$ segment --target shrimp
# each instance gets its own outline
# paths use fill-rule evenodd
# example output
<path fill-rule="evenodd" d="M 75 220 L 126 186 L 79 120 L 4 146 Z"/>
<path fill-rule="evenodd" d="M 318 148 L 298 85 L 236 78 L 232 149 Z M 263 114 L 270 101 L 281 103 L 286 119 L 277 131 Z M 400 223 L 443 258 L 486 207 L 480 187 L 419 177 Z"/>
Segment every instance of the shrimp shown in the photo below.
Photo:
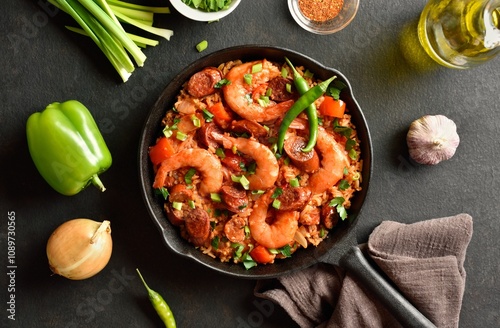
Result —
<path fill-rule="evenodd" d="M 320 168 L 309 177 L 308 185 L 314 193 L 321 193 L 333 186 L 343 177 L 344 168 L 349 165 L 349 160 L 345 151 L 339 143 L 335 140 L 334 136 L 328 133 L 323 127 L 319 127 L 316 148 L 320 153 L 322 158 L 320 164 Z"/>
<path fill-rule="evenodd" d="M 274 191 L 275 190 L 269 190 L 256 201 L 248 220 L 250 232 L 254 240 L 261 245 L 265 247 L 274 249 L 282 247 L 288 244 L 293 240 L 298 227 L 299 212 L 295 211 L 276 211 L 276 216 L 273 222 L 269 224 L 266 220 L 269 206 L 273 199 L 271 197 Z"/>
<path fill-rule="evenodd" d="M 226 84 L 223 89 L 224 97 L 228 106 L 237 114 L 246 119 L 261 122 L 273 121 L 283 115 L 294 103 L 293 99 L 277 103 L 271 100 L 267 105 L 261 105 L 253 94 L 255 92 L 260 92 L 267 82 L 273 78 L 280 75 L 280 70 L 268 60 L 249 62 L 235 66 L 227 73 L 225 77 L 230 83 Z M 252 74 L 252 68 L 257 64 L 262 64 L 262 70 Z M 252 78 L 251 83 L 247 83 L 244 77 L 248 74 Z"/>
<path fill-rule="evenodd" d="M 220 135 L 218 138 L 222 141 L 223 147 L 229 149 L 234 148 L 244 154 L 249 156 L 255 160 L 256 164 L 255 172 L 246 176 L 249 182 L 249 188 L 252 190 L 264 190 L 273 186 L 277 179 L 279 171 L 279 166 L 276 157 L 269 148 L 255 140 L 244 138 L 235 138 L 224 135 Z"/>
<path fill-rule="evenodd" d="M 160 188 L 164 186 L 167 175 L 169 172 L 174 171 L 182 167 L 192 167 L 196 169 L 201 176 L 201 181 L 199 189 L 200 193 L 207 194 L 219 191 L 222 185 L 223 177 L 220 160 L 205 149 L 183 149 L 162 162 L 156 174 L 153 188 Z"/>

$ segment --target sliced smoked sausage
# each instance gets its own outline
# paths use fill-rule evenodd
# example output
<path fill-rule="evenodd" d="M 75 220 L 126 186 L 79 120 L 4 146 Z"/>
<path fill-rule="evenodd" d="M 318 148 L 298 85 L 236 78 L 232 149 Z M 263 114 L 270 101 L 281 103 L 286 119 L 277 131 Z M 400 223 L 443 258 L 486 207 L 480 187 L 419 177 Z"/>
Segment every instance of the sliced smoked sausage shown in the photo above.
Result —
<path fill-rule="evenodd" d="M 231 124 L 231 129 L 233 132 L 242 133 L 247 133 L 252 135 L 253 137 L 258 138 L 267 136 L 268 132 L 264 126 L 263 126 L 257 122 L 245 119 L 241 119 L 243 120 L 234 120 Z"/>
<path fill-rule="evenodd" d="M 302 210 L 309 201 L 311 197 L 312 193 L 309 188 L 301 187 L 288 187 L 282 189 L 282 193 L 277 198 L 280 202 L 279 211 L 298 211 Z"/>
<path fill-rule="evenodd" d="M 200 98 L 212 94 L 216 92 L 215 86 L 222 78 L 222 74 L 218 68 L 212 67 L 207 67 L 202 70 L 194 74 L 189 80 L 187 85 L 187 89 L 188 93 L 195 97 Z"/>
<path fill-rule="evenodd" d="M 189 209 L 184 211 L 184 219 L 186 230 L 189 236 L 192 243 L 197 246 L 201 246 L 205 244 L 208 240 L 210 235 L 210 221 L 208 213 L 202 209 L 198 208 L 193 209 Z"/>
<path fill-rule="evenodd" d="M 169 191 L 169 200 L 171 203 L 176 202 L 186 202 L 190 200 L 193 200 L 193 191 L 183 184 L 177 184 L 173 186 L 172 186 Z"/>
<path fill-rule="evenodd" d="M 224 185 L 220 191 L 222 200 L 226 205 L 228 209 L 233 212 L 240 212 L 248 206 L 248 198 L 246 192 L 229 185 Z"/>
<path fill-rule="evenodd" d="M 287 84 L 290 85 L 290 89 L 293 85 L 293 81 L 289 79 L 281 77 L 282 76 L 277 76 L 269 81 L 268 89 L 271 89 L 270 99 L 278 102 L 282 102 L 294 98 L 295 96 L 294 92 L 289 92 L 287 89 Z"/>
<path fill-rule="evenodd" d="M 340 218 L 340 216 L 338 212 L 336 207 L 328 206 L 330 205 L 326 204 L 322 206 L 321 213 L 321 221 L 323 224 L 327 229 L 331 229 L 336 226 Z"/>
<path fill-rule="evenodd" d="M 222 136 L 223 132 L 220 129 L 215 123 L 211 122 L 205 124 L 200 128 L 199 128 L 197 132 L 199 139 L 203 145 L 204 144 L 206 147 L 210 147 L 217 148 L 218 146 L 218 142 L 216 141 L 218 136 Z"/>
<path fill-rule="evenodd" d="M 309 152 L 303 152 L 302 149 L 306 146 L 307 142 L 306 139 L 300 136 L 291 136 L 286 139 L 284 145 L 284 149 L 287 154 L 294 165 L 298 168 L 308 173 L 316 171 L 319 167 L 320 162 L 319 157 L 317 153 L 314 149 Z"/>
<path fill-rule="evenodd" d="M 243 218 L 239 217 L 235 217 L 227 221 L 224 227 L 224 232 L 226 236 L 231 242 L 238 243 L 244 241 L 245 237 L 245 232 L 244 228 L 246 224 L 245 220 Z"/>

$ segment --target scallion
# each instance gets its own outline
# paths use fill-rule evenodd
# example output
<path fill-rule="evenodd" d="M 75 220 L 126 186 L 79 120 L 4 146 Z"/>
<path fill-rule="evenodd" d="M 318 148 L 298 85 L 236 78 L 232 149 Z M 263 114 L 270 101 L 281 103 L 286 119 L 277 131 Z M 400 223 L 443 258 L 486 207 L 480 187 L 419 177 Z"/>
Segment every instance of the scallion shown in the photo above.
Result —
<path fill-rule="evenodd" d="M 184 177 L 186 184 L 191 184 L 192 182 L 192 178 L 195 174 L 196 173 L 196 169 L 192 168 L 190 168 L 187 172 Z"/>
<path fill-rule="evenodd" d="M 244 74 L 244 76 L 243 77 L 246 84 L 251 85 L 252 83 L 252 75 L 250 74 Z"/>
<path fill-rule="evenodd" d="M 133 58 L 137 66 L 142 67 L 146 60 L 146 55 L 142 52 L 141 47 L 158 45 L 158 41 L 128 33 L 122 27 L 121 22 L 127 23 L 147 32 L 161 36 L 168 40 L 173 34 L 171 30 L 152 27 L 153 13 L 170 13 L 169 7 L 152 7 L 130 4 L 124 1 L 112 0 L 49 0 L 50 3 L 70 15 L 81 28 L 67 27 L 71 31 L 90 37 L 108 59 L 124 82 L 128 80 L 134 70 L 134 66 L 129 56 Z"/>
<path fill-rule="evenodd" d="M 262 63 L 257 63 L 252 66 L 251 72 L 252 74 L 256 73 L 261 72 L 263 67 Z"/>
<path fill-rule="evenodd" d="M 220 194 L 216 193 L 210 193 L 211 200 L 215 202 L 221 202 L 222 200 Z"/>
<path fill-rule="evenodd" d="M 289 183 L 291 187 L 298 187 L 300 186 L 300 182 L 299 182 L 298 178 L 292 178 Z"/>
<path fill-rule="evenodd" d="M 196 46 L 197 51 L 200 52 L 201 52 L 207 49 L 208 45 L 208 41 L 206 40 L 202 40 L 204 41 L 199 42 Z"/>

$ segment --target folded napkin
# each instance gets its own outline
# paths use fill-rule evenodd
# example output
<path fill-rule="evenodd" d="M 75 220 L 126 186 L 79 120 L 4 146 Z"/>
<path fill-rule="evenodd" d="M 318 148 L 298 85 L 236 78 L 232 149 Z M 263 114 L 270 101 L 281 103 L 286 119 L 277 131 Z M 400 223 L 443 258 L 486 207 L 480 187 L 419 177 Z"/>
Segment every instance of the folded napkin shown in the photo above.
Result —
<path fill-rule="evenodd" d="M 409 224 L 404 224 L 392 221 L 384 221 L 370 234 L 367 246 L 367 254 L 396 286 L 405 298 L 438 327 L 458 327 L 459 316 L 464 291 L 466 274 L 463 266 L 467 247 L 472 235 L 472 217 L 466 213 L 453 216 L 440 218 Z M 280 305 L 300 327 L 340 327 L 345 328 L 376 327 L 401 327 L 397 321 L 373 295 L 360 284 L 354 276 L 337 266 L 322 263 L 313 267 L 274 279 L 258 281 L 255 290 L 255 295 L 272 301 Z"/>

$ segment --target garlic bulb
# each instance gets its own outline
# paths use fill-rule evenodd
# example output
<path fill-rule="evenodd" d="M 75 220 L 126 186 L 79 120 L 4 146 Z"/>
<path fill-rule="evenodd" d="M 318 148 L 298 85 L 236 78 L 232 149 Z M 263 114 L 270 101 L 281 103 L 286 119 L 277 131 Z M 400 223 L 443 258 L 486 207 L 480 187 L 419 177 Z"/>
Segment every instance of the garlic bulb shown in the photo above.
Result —
<path fill-rule="evenodd" d="M 434 165 L 451 158 L 455 153 L 460 141 L 457 131 L 456 124 L 451 120 L 445 116 L 441 115 L 425 115 L 411 123 L 407 136 L 407 143 L 410 157 L 418 163 L 429 165 Z"/>
<path fill-rule="evenodd" d="M 89 219 L 81 218 L 70 220 L 60 225 L 52 234 L 48 240 L 46 250 L 50 268 L 55 273 L 73 280 L 81 280 L 93 276 L 102 270 L 108 264 L 112 251 L 112 245 L 110 221 L 97 222 Z"/>

